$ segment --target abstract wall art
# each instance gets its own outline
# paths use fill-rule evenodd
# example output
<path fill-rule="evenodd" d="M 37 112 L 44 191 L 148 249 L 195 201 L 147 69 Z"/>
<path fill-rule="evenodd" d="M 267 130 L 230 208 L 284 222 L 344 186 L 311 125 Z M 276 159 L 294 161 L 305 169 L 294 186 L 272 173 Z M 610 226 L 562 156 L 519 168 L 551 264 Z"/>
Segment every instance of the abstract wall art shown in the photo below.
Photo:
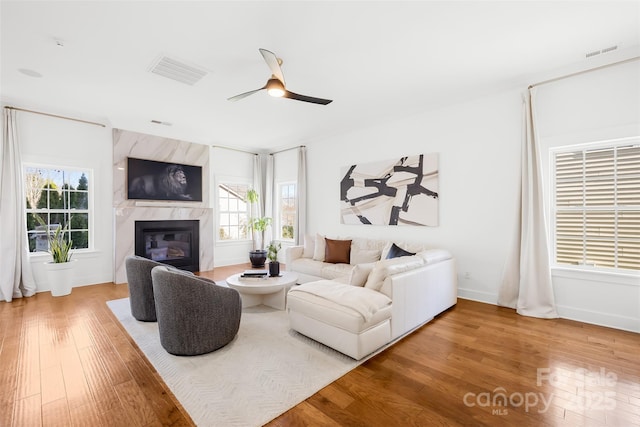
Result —
<path fill-rule="evenodd" d="M 403 157 L 377 162 L 352 165 L 342 169 L 340 186 L 341 224 L 394 225 L 437 226 L 439 218 L 438 153 L 430 153 Z"/>

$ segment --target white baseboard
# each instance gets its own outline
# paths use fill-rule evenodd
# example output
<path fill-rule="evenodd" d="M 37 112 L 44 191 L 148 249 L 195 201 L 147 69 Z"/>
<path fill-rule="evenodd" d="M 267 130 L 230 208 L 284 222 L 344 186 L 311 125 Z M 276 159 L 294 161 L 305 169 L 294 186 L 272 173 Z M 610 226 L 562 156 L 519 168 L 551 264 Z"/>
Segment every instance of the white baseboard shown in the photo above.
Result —
<path fill-rule="evenodd" d="M 567 306 L 557 305 L 556 308 L 560 317 L 566 319 L 607 327 L 639 333 L 640 331 L 640 318 L 635 318 L 613 314 L 600 312 L 572 307 Z"/>
<path fill-rule="evenodd" d="M 497 294 L 487 292 L 483 292 L 469 289 L 462 288 L 458 288 L 458 296 L 459 298 L 471 300 L 490 304 L 497 305 Z"/>
<path fill-rule="evenodd" d="M 219 257 L 214 258 L 214 268 L 216 267 L 220 267 L 234 265 L 249 263 L 250 261 L 248 254 L 247 256 L 240 258 L 235 258 L 223 259 L 217 258 Z"/>
<path fill-rule="evenodd" d="M 560 318 L 577 321 L 590 324 L 633 332 L 640 333 L 640 318 L 636 318 L 608 313 L 600 312 L 567 306 L 557 305 L 556 308 Z M 466 299 L 496 305 L 498 297 L 496 294 L 468 289 L 458 288 L 458 298 Z"/>

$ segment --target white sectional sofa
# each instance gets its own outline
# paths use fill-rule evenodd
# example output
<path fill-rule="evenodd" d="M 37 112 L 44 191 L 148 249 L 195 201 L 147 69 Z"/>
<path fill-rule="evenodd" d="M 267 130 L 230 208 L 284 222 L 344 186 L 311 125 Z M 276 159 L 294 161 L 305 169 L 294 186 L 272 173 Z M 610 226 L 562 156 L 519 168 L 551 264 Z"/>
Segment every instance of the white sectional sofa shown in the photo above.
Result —
<path fill-rule="evenodd" d="M 301 284 L 292 288 L 287 295 L 287 309 L 292 329 L 358 360 L 431 320 L 437 315 L 457 303 L 457 278 L 455 260 L 448 251 L 440 249 L 430 249 L 423 245 L 361 238 L 345 239 L 326 239 L 320 235 L 305 238 L 305 245 L 288 248 L 285 255 L 286 269 L 297 273 Z M 336 258 L 326 247 L 339 245 L 341 254 Z M 403 255 L 403 250 L 414 254 L 387 259 L 388 254 Z M 344 252 L 348 252 L 348 260 L 344 258 Z"/>

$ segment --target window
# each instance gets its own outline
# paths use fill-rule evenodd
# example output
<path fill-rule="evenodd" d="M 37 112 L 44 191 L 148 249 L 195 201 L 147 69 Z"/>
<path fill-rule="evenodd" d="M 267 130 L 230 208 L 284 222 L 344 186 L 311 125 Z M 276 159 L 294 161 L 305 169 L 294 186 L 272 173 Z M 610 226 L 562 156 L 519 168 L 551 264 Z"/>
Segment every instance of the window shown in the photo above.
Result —
<path fill-rule="evenodd" d="M 553 207 L 555 262 L 559 265 L 573 265 L 614 269 L 640 270 L 640 143 L 630 144 L 628 142 L 624 145 L 613 145 L 593 147 L 586 149 L 557 151 L 553 153 L 555 191 Z"/>
<path fill-rule="evenodd" d="M 279 185 L 279 219 L 280 239 L 285 240 L 294 240 L 294 229 L 296 213 L 296 183 L 284 183 Z"/>
<path fill-rule="evenodd" d="M 248 218 L 248 204 L 246 201 L 246 197 L 249 186 L 246 184 L 230 184 L 226 183 L 218 186 L 219 233 L 218 238 L 223 241 L 236 240 L 243 240 L 249 238 Z"/>
<path fill-rule="evenodd" d="M 63 238 L 72 240 L 72 249 L 90 249 L 90 215 L 89 206 L 90 188 L 89 184 L 90 170 L 61 169 L 53 167 L 36 167 L 26 166 L 25 171 L 25 185 L 27 232 L 30 252 L 48 251 L 48 241 L 47 228 L 50 234 L 60 227 L 66 227 Z"/>

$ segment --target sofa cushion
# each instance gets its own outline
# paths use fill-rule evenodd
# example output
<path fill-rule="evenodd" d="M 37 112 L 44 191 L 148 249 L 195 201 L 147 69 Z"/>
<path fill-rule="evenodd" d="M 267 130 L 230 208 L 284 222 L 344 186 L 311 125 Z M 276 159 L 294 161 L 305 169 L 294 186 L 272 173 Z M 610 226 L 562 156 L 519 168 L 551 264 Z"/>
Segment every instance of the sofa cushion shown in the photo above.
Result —
<path fill-rule="evenodd" d="M 334 279 L 345 276 L 349 277 L 354 266 L 349 264 L 339 263 L 334 264 L 332 263 L 322 263 L 321 266 L 322 266 L 321 273 L 317 276 L 327 279 Z"/>
<path fill-rule="evenodd" d="M 348 284 L 361 287 L 364 286 L 370 273 L 373 269 L 375 264 L 374 262 L 368 263 L 358 264 L 354 266 L 349 277 Z"/>
<path fill-rule="evenodd" d="M 385 259 L 390 259 L 400 257 L 408 256 L 412 256 L 416 254 L 417 253 L 410 252 L 403 249 L 398 246 L 394 243 L 393 243 L 390 248 L 385 257 Z"/>
<path fill-rule="evenodd" d="M 287 270 L 302 273 L 308 275 L 319 277 L 322 277 L 322 270 L 324 266 L 324 263 L 316 261 L 312 259 L 308 258 L 299 258 L 292 261 L 291 265 L 287 265 Z"/>
<path fill-rule="evenodd" d="M 331 308 L 335 312 L 355 313 L 365 322 L 371 321 L 379 311 L 391 305 L 391 300 L 386 296 L 377 292 L 368 289 L 346 285 L 329 280 L 322 280 L 314 282 L 308 283 L 293 288 L 288 292 L 289 308 L 292 309 L 291 302 L 291 296 L 308 301 L 314 301 L 319 305 L 325 308 Z M 331 315 L 325 317 L 331 318 Z"/>
<path fill-rule="evenodd" d="M 306 234 L 304 238 L 304 244 L 303 255 L 301 255 L 305 258 L 313 258 L 315 249 L 315 241 L 314 236 L 310 234 Z"/>
<path fill-rule="evenodd" d="M 316 234 L 314 246 L 314 251 L 313 260 L 320 261 L 324 261 L 325 253 L 325 239 L 324 235 Z"/>
<path fill-rule="evenodd" d="M 364 286 L 375 291 L 379 291 L 385 278 L 391 275 L 415 269 L 424 265 L 424 258 L 415 256 L 400 257 L 396 258 L 386 259 L 376 262 L 374 267 L 369 276 Z"/>
<path fill-rule="evenodd" d="M 351 240 L 337 240 L 325 238 L 325 257 L 324 262 L 331 263 L 344 263 L 349 264 L 350 260 Z"/>
<path fill-rule="evenodd" d="M 287 296 L 287 306 L 289 311 L 295 311 L 313 319 L 317 320 L 331 326 L 357 334 L 368 329 L 384 322 L 388 322 L 391 316 L 392 310 L 392 305 L 388 305 L 378 310 L 369 320 L 365 320 L 359 313 L 351 308 L 339 305 L 312 294 L 301 292 L 294 292 L 294 287 Z M 365 289 L 363 288 L 354 288 L 357 289 Z"/>

